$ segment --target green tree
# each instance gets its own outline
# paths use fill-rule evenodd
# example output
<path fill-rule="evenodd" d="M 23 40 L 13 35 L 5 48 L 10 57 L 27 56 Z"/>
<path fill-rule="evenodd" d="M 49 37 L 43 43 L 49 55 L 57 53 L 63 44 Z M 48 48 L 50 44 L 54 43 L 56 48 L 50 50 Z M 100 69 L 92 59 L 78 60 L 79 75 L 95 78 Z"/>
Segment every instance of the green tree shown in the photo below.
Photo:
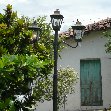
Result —
<path fill-rule="evenodd" d="M 107 41 L 105 45 L 106 49 L 107 54 L 108 53 L 111 53 L 111 34 L 110 30 L 103 32 L 104 35 L 107 39 Z"/>
<path fill-rule="evenodd" d="M 105 38 L 107 38 L 107 41 L 105 45 L 106 51 L 105 49 L 106 53 L 110 53 L 111 55 L 111 34 L 110 29 L 108 30 L 104 32 L 103 31 L 103 36 L 104 34 Z M 109 111 L 111 111 L 111 105 L 109 108 Z"/>
<path fill-rule="evenodd" d="M 10 107 L 11 107 L 9 103 L 14 100 L 14 106 L 16 109 L 16 111 L 20 109 L 21 108 L 26 110 L 25 106 L 26 107 L 31 107 L 32 104 L 35 104 L 36 101 L 41 101 L 42 96 L 44 96 L 44 92 L 45 88 L 43 90 L 41 85 L 45 86 L 45 84 L 42 84 L 38 83 L 39 85 L 38 91 L 39 93 L 36 92 L 36 98 L 34 93 L 30 94 L 29 92 L 33 91 L 30 87 L 30 86 L 36 78 L 40 81 L 40 79 L 45 80 L 51 73 L 53 66 L 53 60 L 52 47 L 51 47 L 53 43 L 51 39 L 50 40 L 47 38 L 52 38 L 53 36 L 49 33 L 51 33 L 51 29 L 49 24 L 44 23 L 46 17 L 39 17 L 38 20 L 40 27 L 42 27 L 41 40 L 32 44 L 31 45 L 31 40 L 32 32 L 28 30 L 28 27 L 33 21 L 28 18 L 23 16 L 22 18 L 17 17 L 17 12 L 13 12 L 12 10 L 12 6 L 11 5 L 7 5 L 7 7 L 5 11 L 5 14 L 0 14 L 0 59 L 1 63 L 0 72 L 0 95 L 1 100 L 0 103 L 3 104 L 1 108 L 1 110 L 3 109 L 4 111 L 10 109 Z M 15 96 L 16 95 L 22 95 L 20 94 L 24 95 L 25 100 L 23 103 L 17 100 Z M 47 39 L 47 45 L 46 43 L 45 39 L 46 41 Z"/>
<path fill-rule="evenodd" d="M 78 73 L 72 68 L 68 67 L 64 68 L 60 67 L 60 69 L 58 71 L 58 98 L 57 96 L 58 100 L 58 109 L 64 106 L 64 105 L 67 101 L 67 95 L 70 94 L 74 93 L 75 89 L 75 86 L 78 81 L 79 77 L 78 79 Z M 40 89 L 44 89 L 45 87 L 45 92 L 44 97 L 45 98 L 41 99 L 43 103 L 45 99 L 46 100 L 48 101 L 52 100 L 53 96 L 53 88 L 52 75 L 50 75 L 49 78 L 48 78 L 44 80 L 41 78 L 41 82 L 39 82 L 40 85 L 36 85 L 34 89 L 35 91 L 36 92 L 37 92 L 38 87 L 43 87 Z M 45 86 L 41 84 L 46 84 Z M 37 83 L 38 84 L 38 80 L 36 81 Z M 38 92 L 39 94 L 41 93 L 39 92 Z M 36 94 L 38 93 L 36 93 L 34 93 Z M 42 94 L 42 91 L 41 92 Z"/>
<path fill-rule="evenodd" d="M 64 105 L 67 101 L 67 95 L 70 94 L 74 93 L 75 89 L 75 86 L 77 82 L 78 78 L 78 73 L 72 68 L 68 67 L 64 68 L 60 67 L 60 69 L 58 71 L 58 104 L 59 102 L 58 107 L 62 107 L 61 106 L 63 107 L 63 103 Z"/>

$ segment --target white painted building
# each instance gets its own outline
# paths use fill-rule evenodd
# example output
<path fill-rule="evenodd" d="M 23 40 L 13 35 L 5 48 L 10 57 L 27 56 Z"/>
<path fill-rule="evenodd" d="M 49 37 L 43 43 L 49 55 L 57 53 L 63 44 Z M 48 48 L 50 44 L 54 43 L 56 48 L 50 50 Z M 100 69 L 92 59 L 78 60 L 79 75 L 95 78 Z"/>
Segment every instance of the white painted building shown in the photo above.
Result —
<path fill-rule="evenodd" d="M 74 94 L 70 95 L 68 95 L 68 101 L 65 108 L 66 111 L 80 110 L 93 109 L 100 109 L 107 108 L 110 106 L 111 102 L 111 69 L 110 71 L 111 65 L 111 55 L 106 53 L 105 51 L 105 47 L 104 46 L 107 40 L 103 36 L 103 35 L 102 31 L 94 31 L 84 36 L 81 45 L 81 47 L 73 48 L 66 46 L 66 47 L 61 53 L 61 57 L 63 58 L 58 61 L 58 65 L 62 65 L 63 67 L 67 67 L 67 65 L 74 68 L 78 73 L 80 78 L 76 86 L 76 89 Z M 73 40 L 71 39 L 70 39 L 66 41 L 71 45 L 75 45 Z"/>
<path fill-rule="evenodd" d="M 111 104 L 111 55 L 106 53 L 105 51 L 105 47 L 104 46 L 107 41 L 106 38 L 103 37 L 103 31 L 91 31 L 89 34 L 84 36 L 81 45 L 81 47 L 78 46 L 77 48 L 72 48 L 66 45 L 65 44 L 66 48 L 63 49 L 61 53 L 61 59 L 58 60 L 58 69 L 60 65 L 63 67 L 67 67 L 69 64 L 69 66 L 74 68 L 78 73 L 79 79 L 77 85 L 76 83 L 75 93 L 68 95 L 68 100 L 66 104 L 65 105 L 65 111 L 85 110 L 97 109 L 101 109 L 108 108 Z M 53 111 L 52 108 L 52 101 L 50 102 L 45 102 L 41 104 L 39 104 L 36 111 Z M 72 38 L 70 38 L 66 40 L 66 42 L 73 46 L 76 45 L 76 44 Z M 63 109 L 60 109 L 60 111 L 64 111 L 64 107 Z"/>

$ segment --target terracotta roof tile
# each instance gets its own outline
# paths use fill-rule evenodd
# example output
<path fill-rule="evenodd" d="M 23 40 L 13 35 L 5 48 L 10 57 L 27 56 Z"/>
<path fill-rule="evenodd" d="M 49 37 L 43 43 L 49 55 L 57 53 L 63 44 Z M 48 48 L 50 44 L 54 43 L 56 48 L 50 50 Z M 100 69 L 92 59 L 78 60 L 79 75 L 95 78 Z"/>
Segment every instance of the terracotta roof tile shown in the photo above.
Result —
<path fill-rule="evenodd" d="M 110 28 L 111 28 L 111 18 L 109 18 L 105 19 L 103 21 L 103 19 L 97 22 L 95 22 L 92 24 L 90 24 L 86 25 L 85 32 L 85 34 L 90 33 L 88 32 L 95 31 L 104 30 Z M 70 37 L 72 34 L 73 36 L 73 31 L 70 27 L 68 30 L 68 31 L 63 32 L 59 34 L 59 36 L 63 36 Z"/>

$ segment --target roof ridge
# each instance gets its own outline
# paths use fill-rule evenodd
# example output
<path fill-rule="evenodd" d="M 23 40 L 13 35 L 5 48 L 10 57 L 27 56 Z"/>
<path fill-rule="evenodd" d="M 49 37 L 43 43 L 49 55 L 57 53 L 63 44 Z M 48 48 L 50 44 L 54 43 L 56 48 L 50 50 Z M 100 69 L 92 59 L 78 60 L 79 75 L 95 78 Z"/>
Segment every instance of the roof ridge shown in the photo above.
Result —
<path fill-rule="evenodd" d="M 94 31 L 105 30 L 109 28 L 111 28 L 111 18 L 107 17 L 108 18 L 100 20 L 97 22 L 93 21 L 95 22 L 84 26 L 87 27 L 85 29 L 85 33 L 83 34 L 88 34 L 89 32 Z M 68 30 L 60 33 L 59 35 L 61 36 L 65 36 L 69 37 L 74 34 L 73 33 L 73 32 L 71 28 L 68 29 Z"/>

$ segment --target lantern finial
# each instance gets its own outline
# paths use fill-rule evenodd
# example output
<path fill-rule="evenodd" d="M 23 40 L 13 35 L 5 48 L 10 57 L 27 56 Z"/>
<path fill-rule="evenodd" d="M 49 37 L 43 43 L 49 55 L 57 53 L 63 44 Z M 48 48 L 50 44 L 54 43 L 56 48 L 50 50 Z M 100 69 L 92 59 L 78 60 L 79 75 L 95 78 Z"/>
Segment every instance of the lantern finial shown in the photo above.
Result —
<path fill-rule="evenodd" d="M 82 24 L 77 18 L 76 25 L 81 25 Z"/>
<path fill-rule="evenodd" d="M 53 14 L 60 15 L 60 13 L 59 9 L 57 9 L 53 12 L 55 13 Z"/>

